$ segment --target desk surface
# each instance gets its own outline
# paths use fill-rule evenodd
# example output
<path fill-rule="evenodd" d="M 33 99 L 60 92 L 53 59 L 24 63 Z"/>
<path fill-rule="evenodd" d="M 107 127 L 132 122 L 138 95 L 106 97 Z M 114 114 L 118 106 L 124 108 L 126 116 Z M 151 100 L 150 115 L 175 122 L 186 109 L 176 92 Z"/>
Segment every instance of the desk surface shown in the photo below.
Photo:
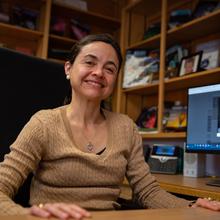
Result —
<path fill-rule="evenodd" d="M 186 177 L 182 175 L 170 175 L 158 174 L 154 174 L 154 175 L 160 184 L 161 187 L 170 192 L 177 193 L 184 195 L 189 195 L 203 198 L 204 197 L 210 197 L 214 199 L 220 200 L 220 187 L 206 185 L 206 184 L 210 178 L 204 178 Z"/>
<path fill-rule="evenodd" d="M 210 197 L 214 199 L 220 200 L 220 187 L 210 186 L 206 185 L 206 184 L 210 178 L 202 178 L 186 177 L 182 175 L 175 175 L 157 174 L 153 174 L 156 178 L 162 188 L 169 192 L 176 193 L 184 195 L 188 195 L 198 197 L 204 198 L 205 197 Z M 131 197 L 131 191 L 128 186 L 128 183 L 125 181 L 122 188 L 122 197 L 125 198 L 130 199 Z"/>
<path fill-rule="evenodd" d="M 220 218 L 220 212 L 212 211 L 206 209 L 198 208 L 179 208 L 175 209 L 165 209 L 143 210 L 121 211 L 110 211 L 92 212 L 92 217 L 86 220 L 142 220 L 151 219 L 158 220 L 202 220 L 211 220 L 209 219 L 215 220 L 219 220 Z M 42 220 L 42 218 L 39 218 L 31 216 L 0 216 L 0 220 Z M 50 220 L 54 220 L 54 218 L 50 218 Z"/>

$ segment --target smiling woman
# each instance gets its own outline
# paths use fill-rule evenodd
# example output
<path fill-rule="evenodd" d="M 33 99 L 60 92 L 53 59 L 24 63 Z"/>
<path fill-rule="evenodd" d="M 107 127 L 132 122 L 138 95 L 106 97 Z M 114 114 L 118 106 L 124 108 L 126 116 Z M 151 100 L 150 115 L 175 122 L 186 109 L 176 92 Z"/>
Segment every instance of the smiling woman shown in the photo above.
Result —
<path fill-rule="evenodd" d="M 65 65 L 65 71 L 68 77 L 66 78 L 70 78 L 71 85 L 74 95 L 71 102 L 77 102 L 76 98 L 83 100 L 85 97 L 87 101 L 91 100 L 99 102 L 104 99 L 108 97 L 112 93 L 117 76 L 117 72 L 119 64 L 115 50 L 111 46 L 106 43 L 102 42 L 94 42 L 85 46 L 81 49 L 80 53 L 76 58 L 72 65 L 69 61 Z"/>
<path fill-rule="evenodd" d="M 122 62 L 122 58 L 120 48 L 118 44 L 112 39 L 110 35 L 104 34 L 102 34 L 98 35 L 90 35 L 79 42 L 75 44 L 71 50 L 70 57 L 69 61 L 65 64 L 65 68 L 67 76 L 66 75 L 67 79 L 70 79 L 70 69 L 73 65 L 78 54 L 82 51 L 84 54 L 80 56 L 80 63 L 83 68 L 83 65 L 85 70 L 86 66 L 88 70 L 93 68 L 93 69 L 98 67 L 100 68 L 100 65 L 97 66 L 97 62 L 101 61 L 100 57 L 104 55 L 108 56 L 112 54 L 107 55 L 106 53 L 113 53 L 114 58 L 113 59 L 115 60 L 108 60 L 106 64 L 102 67 L 101 66 L 102 69 L 96 69 L 96 75 L 106 73 L 114 75 L 115 80 L 116 80 L 118 72 L 119 72 Z M 98 80 L 96 76 L 96 80 L 86 79 L 85 78 L 85 82 L 89 82 L 89 83 L 103 88 L 105 85 L 103 80 Z M 99 46 L 104 47 L 103 49 L 103 53 L 104 54 L 100 54 L 99 53 L 99 57 L 97 57 L 96 50 Z M 70 102 L 71 101 L 72 91 L 71 91 L 70 95 L 71 96 L 66 98 L 66 103 Z"/>
<path fill-rule="evenodd" d="M 46 218 L 52 216 L 62 219 L 73 218 L 80 219 L 91 216 L 87 210 L 108 210 L 119 209 L 120 205 L 117 200 L 120 194 L 120 186 L 126 176 L 139 203 L 145 208 L 159 208 L 188 207 L 189 201 L 175 197 L 161 189 L 159 185 L 151 174 L 143 156 L 142 139 L 134 122 L 125 115 L 114 113 L 100 108 L 100 102 L 112 93 L 122 61 L 120 49 L 117 43 L 109 35 L 101 34 L 99 35 L 89 35 L 73 47 L 71 60 L 65 63 L 66 78 L 70 81 L 72 96 L 70 103 L 55 109 L 42 110 L 33 115 L 21 132 L 16 140 L 11 146 L 11 151 L 0 166 L 0 214 L 31 214 Z M 30 172 L 34 173 L 30 193 L 30 208 L 23 208 L 12 201 L 13 196 L 26 177 Z M 220 210 L 219 204 L 204 200 L 199 200 L 195 205 L 207 207 L 211 209 Z"/>

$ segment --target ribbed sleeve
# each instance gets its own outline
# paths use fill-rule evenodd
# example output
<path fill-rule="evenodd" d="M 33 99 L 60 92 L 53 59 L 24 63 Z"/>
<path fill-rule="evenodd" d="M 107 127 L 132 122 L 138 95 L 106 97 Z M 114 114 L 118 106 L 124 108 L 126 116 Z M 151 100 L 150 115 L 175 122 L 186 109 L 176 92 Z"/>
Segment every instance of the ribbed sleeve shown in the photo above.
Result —
<path fill-rule="evenodd" d="M 188 207 L 189 201 L 182 199 L 176 197 L 167 192 L 160 188 L 159 184 L 151 174 L 148 164 L 144 160 L 143 154 L 142 139 L 138 133 L 137 127 L 133 123 L 131 134 L 131 145 L 130 143 L 131 148 L 129 156 L 127 170 L 126 175 L 129 182 L 133 190 L 135 198 L 137 198 L 139 202 L 143 207 L 150 208 L 165 208 L 184 207 Z"/>
<path fill-rule="evenodd" d="M 42 151 L 42 143 L 45 139 L 44 136 L 44 132 L 42 127 L 42 123 L 37 119 L 37 116 L 33 116 L 23 129 L 14 143 L 10 147 L 11 152 L 9 154 L 5 155 L 4 162 L 0 163 L 0 209 L 0 213 L 13 214 L 24 213 L 24 208 L 23 210 L 21 206 L 17 205 L 11 200 L 17 192 L 19 187 L 23 184 L 24 180 L 27 178 L 28 174 L 36 169 L 38 164 L 41 159 Z"/>

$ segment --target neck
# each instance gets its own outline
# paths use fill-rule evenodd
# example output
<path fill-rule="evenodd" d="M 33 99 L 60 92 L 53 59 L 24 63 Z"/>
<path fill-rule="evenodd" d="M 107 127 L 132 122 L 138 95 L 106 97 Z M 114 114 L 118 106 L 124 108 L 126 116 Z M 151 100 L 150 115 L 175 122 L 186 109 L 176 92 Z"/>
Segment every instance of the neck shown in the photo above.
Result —
<path fill-rule="evenodd" d="M 83 128 L 87 128 L 89 125 L 93 124 L 98 124 L 102 122 L 103 120 L 103 116 L 100 111 L 100 102 L 96 102 L 87 100 L 77 99 L 75 96 L 74 99 L 73 97 L 69 106 L 68 105 L 67 114 L 68 118 L 72 121 L 72 123 L 76 124 L 81 127 Z"/>

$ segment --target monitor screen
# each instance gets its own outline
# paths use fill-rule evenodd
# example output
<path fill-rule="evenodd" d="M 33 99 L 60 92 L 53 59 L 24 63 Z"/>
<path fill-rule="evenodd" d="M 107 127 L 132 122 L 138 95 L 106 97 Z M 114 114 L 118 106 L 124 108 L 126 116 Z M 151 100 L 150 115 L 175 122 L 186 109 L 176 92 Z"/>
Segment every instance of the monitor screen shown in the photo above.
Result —
<path fill-rule="evenodd" d="M 195 152 L 200 153 L 198 152 L 213 153 L 220 153 L 220 84 L 214 84 L 216 85 L 211 85 L 192 88 L 188 88 L 188 110 L 187 129 L 187 133 L 186 152 Z"/>

